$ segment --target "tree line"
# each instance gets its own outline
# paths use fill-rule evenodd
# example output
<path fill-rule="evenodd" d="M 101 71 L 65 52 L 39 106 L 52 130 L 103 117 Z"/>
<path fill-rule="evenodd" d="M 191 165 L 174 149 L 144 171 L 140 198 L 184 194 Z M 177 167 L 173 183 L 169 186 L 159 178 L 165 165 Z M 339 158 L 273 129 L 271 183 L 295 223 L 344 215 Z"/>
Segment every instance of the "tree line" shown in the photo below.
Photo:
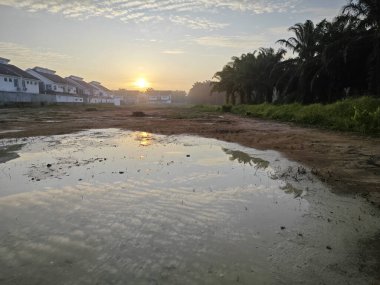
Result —
<path fill-rule="evenodd" d="M 276 42 L 293 53 L 295 57 L 285 58 L 287 51 L 282 48 L 276 50 L 272 48 L 265 48 L 233 58 L 223 69 L 215 74 L 216 81 L 212 83 L 212 92 L 225 92 L 226 103 L 233 104 L 237 103 L 246 104 L 269 102 L 286 103 L 299 102 L 304 104 L 333 102 L 349 96 L 357 96 L 368 95 L 380 98 L 380 0 L 349 0 L 347 4 L 343 7 L 341 13 L 331 21 L 325 20 L 315 24 L 310 19 L 303 23 L 298 23 L 288 29 L 294 35 L 288 39 L 281 39 Z"/>
<path fill-rule="evenodd" d="M 216 92 L 212 91 L 213 86 L 213 82 L 209 81 L 205 81 L 203 82 L 198 82 L 194 83 L 188 94 L 187 98 L 188 98 L 187 102 L 191 104 L 201 104 L 216 105 L 220 105 L 224 104 L 224 102 L 225 92 Z"/>

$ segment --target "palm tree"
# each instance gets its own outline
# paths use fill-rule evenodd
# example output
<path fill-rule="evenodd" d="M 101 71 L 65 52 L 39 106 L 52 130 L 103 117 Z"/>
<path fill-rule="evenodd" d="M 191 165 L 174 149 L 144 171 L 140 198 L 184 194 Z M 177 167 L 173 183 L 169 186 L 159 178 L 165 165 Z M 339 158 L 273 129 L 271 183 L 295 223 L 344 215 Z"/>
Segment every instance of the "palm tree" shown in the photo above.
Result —
<path fill-rule="evenodd" d="M 215 82 L 212 82 L 212 87 L 211 92 L 226 92 L 226 103 L 228 104 L 230 103 L 235 104 L 236 100 L 236 90 L 235 81 L 236 83 L 235 76 L 235 72 L 231 63 L 229 63 L 223 67 L 223 70 L 216 73 L 215 74 L 213 78 L 215 78 L 219 80 Z"/>
<path fill-rule="evenodd" d="M 356 18 L 359 22 L 358 28 L 362 32 L 352 41 L 362 46 L 364 45 L 371 46 L 371 51 L 367 59 L 368 65 L 368 87 L 369 91 L 374 93 L 378 96 L 380 96 L 380 4 L 379 0 L 349 0 L 349 3 L 343 7 L 342 13 L 344 16 Z"/>
<path fill-rule="evenodd" d="M 312 103 L 315 98 L 313 98 L 312 86 L 310 83 L 316 72 L 320 69 L 321 63 L 320 53 L 321 49 L 320 44 L 320 40 L 322 36 L 324 21 L 315 26 L 311 20 L 308 20 L 304 23 L 298 23 L 288 29 L 296 35 L 286 40 L 282 39 L 276 42 L 291 50 L 298 55 L 298 57 L 282 62 L 280 68 L 282 68 L 287 74 L 282 77 L 288 77 L 288 81 L 283 92 L 286 95 L 295 91 L 296 95 L 295 99 L 304 103 Z"/>

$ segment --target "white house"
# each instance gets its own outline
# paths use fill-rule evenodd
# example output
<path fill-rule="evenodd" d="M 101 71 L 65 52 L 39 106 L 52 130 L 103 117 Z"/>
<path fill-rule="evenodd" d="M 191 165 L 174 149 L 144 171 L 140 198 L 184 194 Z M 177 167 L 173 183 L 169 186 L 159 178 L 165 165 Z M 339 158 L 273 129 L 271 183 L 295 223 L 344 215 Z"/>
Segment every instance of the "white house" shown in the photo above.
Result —
<path fill-rule="evenodd" d="M 4 58 L 0 58 L 0 91 L 7 92 L 15 92 L 35 94 L 39 94 L 39 82 L 38 78 L 37 78 L 32 75 L 13 65 L 9 64 L 10 60 Z"/>
<path fill-rule="evenodd" d="M 147 98 L 147 102 L 150 104 L 171 104 L 172 102 L 172 91 L 167 91 L 161 90 L 163 91 L 151 89 L 146 92 Z"/>
<path fill-rule="evenodd" d="M 104 97 L 108 97 L 112 98 L 113 96 L 112 91 L 111 91 L 105 87 L 100 84 L 102 83 L 95 81 L 90 82 L 89 83 L 94 89 L 94 94 L 92 95 L 97 96 Z"/>
<path fill-rule="evenodd" d="M 93 81 L 88 84 L 90 85 L 94 88 L 93 91 L 94 98 L 89 102 L 92 103 L 100 103 L 113 104 L 118 107 L 121 103 L 121 101 L 119 97 L 115 97 L 112 91 L 101 85 L 101 83 L 96 81 Z"/>
<path fill-rule="evenodd" d="M 65 78 L 69 83 L 75 86 L 77 90 L 77 94 L 80 95 L 89 96 L 93 96 L 94 90 L 95 88 L 88 83 L 83 80 L 83 78 L 76 76 L 72 75 L 70 76 Z"/>
<path fill-rule="evenodd" d="M 68 81 L 61 77 L 56 74 L 56 71 L 45 68 L 35 67 L 36 68 L 25 70 L 30 74 L 37 78 L 42 82 L 42 86 L 41 91 L 42 93 L 55 94 L 67 94 L 76 95 L 77 91 L 76 87 Z"/>

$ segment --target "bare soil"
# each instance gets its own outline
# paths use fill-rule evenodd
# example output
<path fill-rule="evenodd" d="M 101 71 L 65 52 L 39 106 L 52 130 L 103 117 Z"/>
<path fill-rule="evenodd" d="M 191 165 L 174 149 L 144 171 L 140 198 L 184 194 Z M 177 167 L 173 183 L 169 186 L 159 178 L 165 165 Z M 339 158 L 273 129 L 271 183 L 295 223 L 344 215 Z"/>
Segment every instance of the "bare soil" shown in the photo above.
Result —
<path fill-rule="evenodd" d="M 150 132 L 168 135 L 181 134 L 199 135 L 203 137 L 214 138 L 263 150 L 269 149 L 278 151 L 288 158 L 299 162 L 309 167 L 312 172 L 332 187 L 332 190 L 338 193 L 357 193 L 367 198 L 372 203 L 380 204 L 380 138 L 365 137 L 357 134 L 335 132 L 298 126 L 291 124 L 242 117 L 230 114 L 198 112 L 191 108 L 181 107 L 164 108 L 160 107 L 124 107 L 118 108 L 110 107 L 66 106 L 54 106 L 39 108 L 20 108 L 0 109 L 0 138 L 11 138 L 61 134 L 96 128 L 119 128 L 129 130 Z"/>

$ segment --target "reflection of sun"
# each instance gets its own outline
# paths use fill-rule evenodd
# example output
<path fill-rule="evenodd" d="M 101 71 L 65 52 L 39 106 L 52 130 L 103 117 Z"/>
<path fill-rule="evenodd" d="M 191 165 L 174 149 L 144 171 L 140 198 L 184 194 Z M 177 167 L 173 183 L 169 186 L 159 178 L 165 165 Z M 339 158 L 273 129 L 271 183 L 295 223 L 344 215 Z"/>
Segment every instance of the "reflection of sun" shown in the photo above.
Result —
<path fill-rule="evenodd" d="M 149 84 L 145 78 L 140 78 L 133 84 L 137 87 L 141 89 L 147 88 L 149 85 Z"/>
<path fill-rule="evenodd" d="M 151 134 L 150 134 L 146 132 L 140 132 L 138 133 L 137 134 L 137 139 L 140 143 L 140 146 L 150 146 L 152 143 L 152 138 Z"/>

